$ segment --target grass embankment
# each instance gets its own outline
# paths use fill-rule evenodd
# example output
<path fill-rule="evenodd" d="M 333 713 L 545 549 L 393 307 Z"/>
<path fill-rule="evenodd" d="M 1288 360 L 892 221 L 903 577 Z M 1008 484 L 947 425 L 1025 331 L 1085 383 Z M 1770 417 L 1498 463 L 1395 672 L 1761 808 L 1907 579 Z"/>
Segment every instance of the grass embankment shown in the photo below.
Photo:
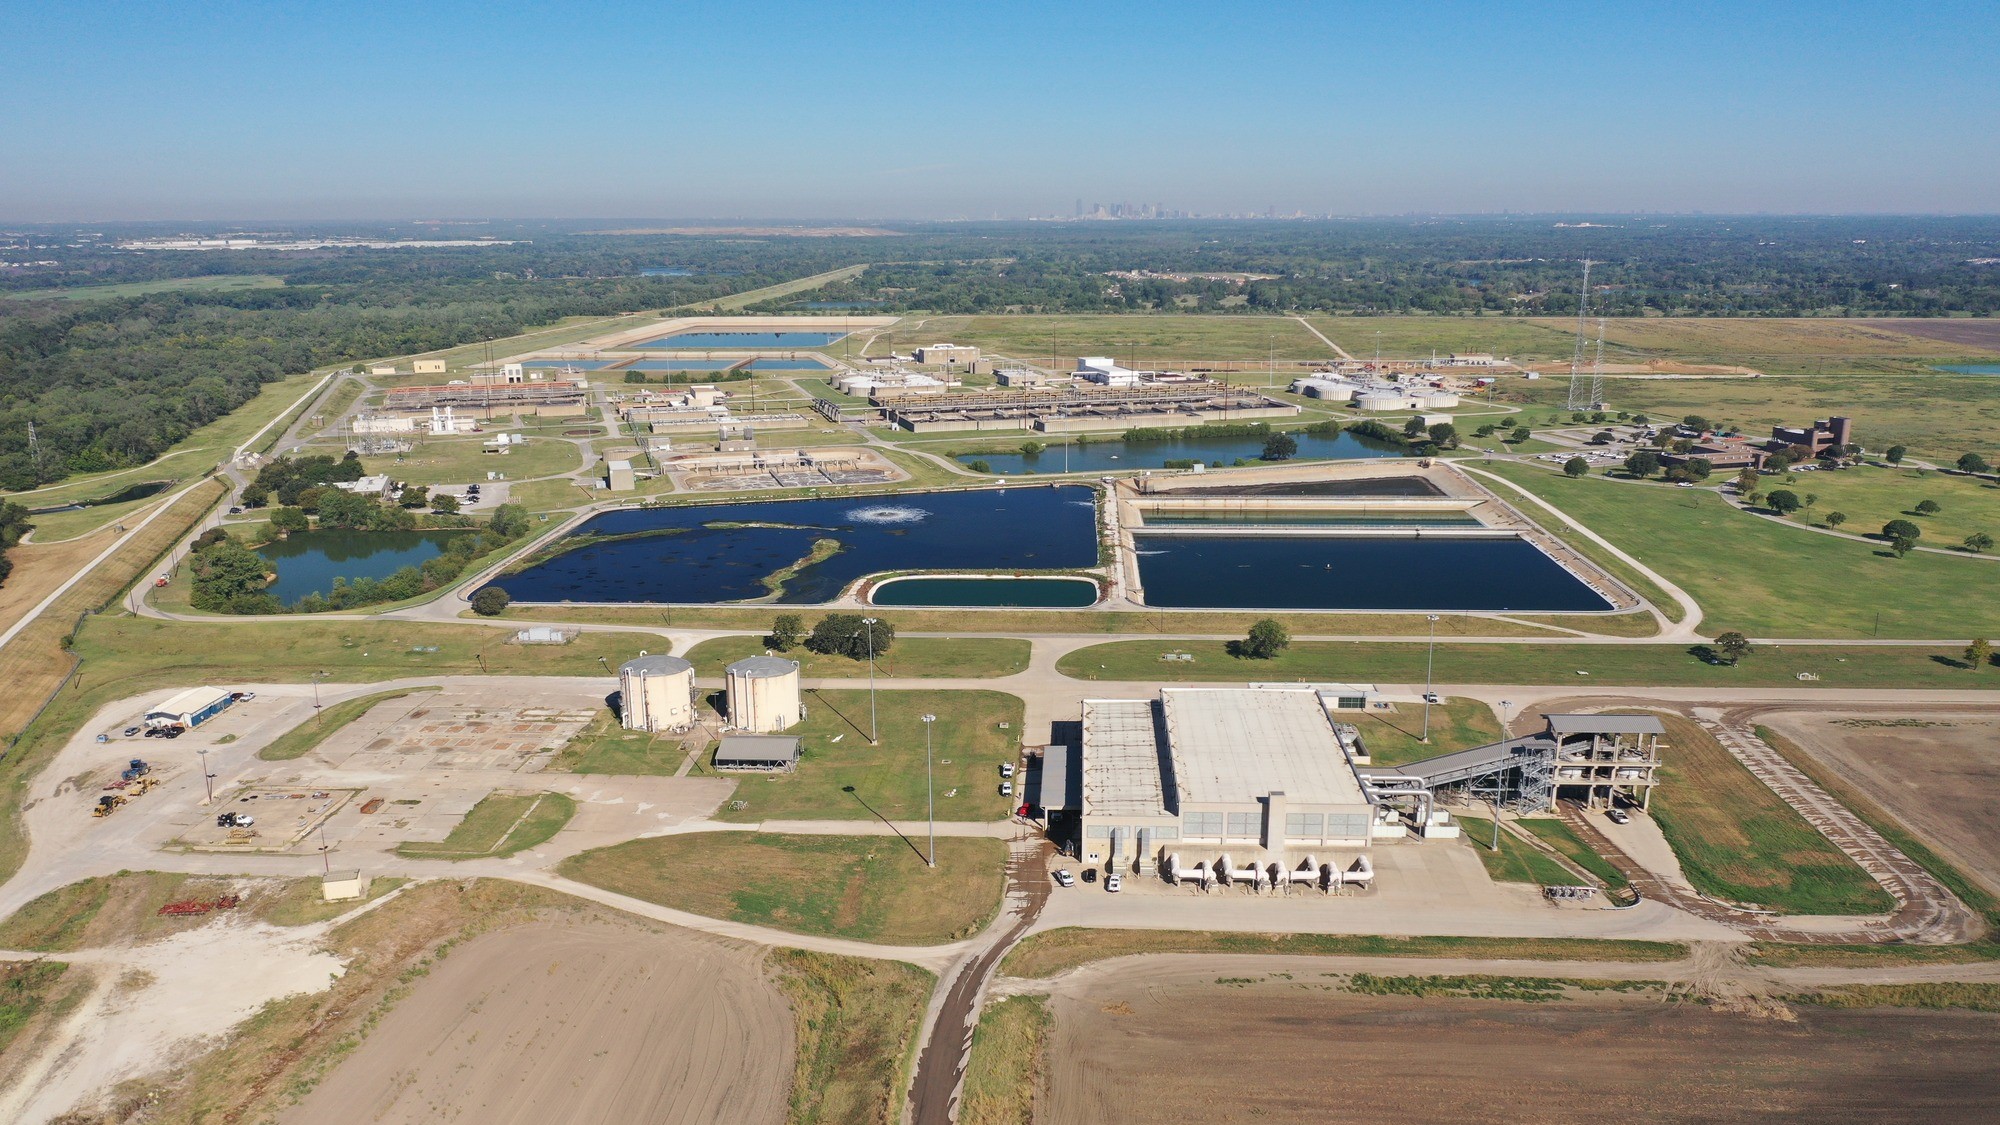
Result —
<path fill-rule="evenodd" d="M 829 560 L 844 549 L 841 540 L 828 537 L 815 539 L 806 554 L 788 565 L 763 576 L 758 580 L 767 593 L 757 600 L 772 601 L 782 596 L 790 582 L 801 572 L 810 567 Z"/>
<path fill-rule="evenodd" d="M 1684 644 L 1482 644 L 1471 642 L 1437 646 L 1433 676 L 1439 684 L 1566 684 L 1583 687 L 1760 687 L 1821 688 L 1899 687 L 1962 690 L 2000 690 L 2000 677 L 1967 674 L 1960 661 L 1962 647 L 1758 646 L 1736 666 L 1708 664 Z M 1266 661 L 1232 657 L 1221 640 L 1167 642 L 1146 640 L 1105 643 L 1077 650 L 1059 660 L 1058 669 L 1066 675 L 1085 680 L 1425 682 L 1426 645 L 1421 642 L 1296 642 L 1284 652 Z M 1160 654 L 1175 651 L 1195 655 L 1193 662 L 1166 662 Z M 1819 679 L 1801 682 L 1801 672 Z"/>
<path fill-rule="evenodd" d="M 1891 896 L 1693 721 L 1677 715 L 1661 713 L 1666 729 L 1661 782 L 1654 794 L 1650 811 L 1680 861 L 1684 873 L 1693 887 L 1713 897 L 1788 914 L 1878 914 L 1894 908 Z"/>
<path fill-rule="evenodd" d="M 273 275 L 242 274 L 238 275 L 224 274 L 133 282 L 22 290 L 0 293 L 0 300 L 65 300 L 76 301 L 121 298 L 169 292 L 236 292 L 285 286 L 284 278 Z"/>
<path fill-rule="evenodd" d="M 1406 937 L 1375 935 L 1276 934 L 1062 927 L 1031 934 L 1011 950 L 1002 961 L 1000 972 L 1014 977 L 1045 978 L 1091 962 L 1122 956 L 1159 953 L 1221 953 L 1225 954 L 1509 959 L 1651 963 L 1675 961 L 1687 956 L 1687 947 L 1678 943 L 1642 941 L 1546 938 Z"/>
<path fill-rule="evenodd" d="M 1985 920 L 1989 932 L 1980 940 L 1958 945 L 1921 945 L 1899 944 L 1829 946 L 1758 943 L 1751 947 L 1750 962 L 1773 966 L 1825 966 L 1858 967 L 1915 962 L 1944 962 L 1967 963 L 2000 959 L 2000 899 L 1929 847 L 1871 798 L 1775 731 L 1759 726 L 1756 734 L 1779 751 L 1787 760 L 1945 886 Z"/>
<path fill-rule="evenodd" d="M 766 962 L 792 1007 L 797 1036 L 788 1125 L 811 1125 L 858 1122 L 889 1123 L 900 1119 L 922 1015 L 936 980 L 932 974 L 900 962 L 843 957 L 783 948 L 769 951 Z"/>
<path fill-rule="evenodd" d="M 1578 880 L 1571 872 L 1539 850 L 1503 829 L 1500 833 L 1498 852 L 1492 850 L 1493 824 L 1492 819 L 1454 814 L 1462 829 L 1461 840 L 1477 852 L 1489 876 L 1495 881 L 1550 885 L 1574 885 Z"/>
<path fill-rule="evenodd" d="M 870 747 L 870 694 L 864 690 L 811 690 L 804 695 L 807 718 L 787 732 L 803 738 L 801 762 L 793 772 L 745 776 L 717 817 L 739 823 L 783 819 L 919 819 L 927 813 L 924 714 L 937 716 L 931 732 L 931 782 L 939 820 L 984 821 L 1004 818 L 1014 807 L 1011 800 L 997 796 L 998 764 L 1018 759 L 1025 706 L 1017 696 L 985 691 L 882 691 L 875 694 L 881 744 Z"/>
<path fill-rule="evenodd" d="M 820 288 L 826 285 L 858 276 L 868 268 L 867 263 L 838 269 L 773 285 L 745 291 L 730 296 L 677 307 L 677 311 L 693 314 L 713 309 L 732 311 L 740 310 L 754 304 Z"/>
<path fill-rule="evenodd" d="M 0 962 L 0 1054 L 4 1052 L 38 1014 L 56 998 L 60 984 L 70 967 L 67 963 L 48 960 L 23 962 Z"/>
<path fill-rule="evenodd" d="M 269 761 L 293 760 L 303 756 L 380 704 L 420 692 L 435 691 L 436 687 L 426 686 L 383 692 L 345 701 L 323 709 L 315 719 L 284 733 L 257 753 L 258 758 Z"/>
<path fill-rule="evenodd" d="M 1900 984 L 1846 985 L 1789 997 L 1791 1001 L 1835 1008 L 1861 1008 L 1888 1007 L 1930 1009 L 1963 1009 L 1985 1012 L 2000 1012 L 2000 984 L 1922 982 Z"/>
<path fill-rule="evenodd" d="M 1420 741 L 1424 728 L 1423 705 L 1403 706 L 1391 715 L 1374 712 L 1337 716 L 1338 720 L 1355 724 L 1375 766 L 1397 766 L 1447 753 L 1500 741 L 1504 736 L 1497 717 L 1489 706 L 1478 699 L 1456 698 L 1430 708 L 1430 743 Z"/>
<path fill-rule="evenodd" d="M 885 678 L 999 678 L 1026 670 L 1033 650 L 1029 641 L 1006 638 L 898 637 L 886 652 L 876 655 L 875 674 Z M 702 676 L 720 676 L 728 663 L 769 652 L 762 637 L 744 636 L 711 639 L 694 646 L 685 656 Z M 800 647 L 780 654 L 801 663 L 801 675 L 807 678 L 866 679 L 869 663 L 842 655 L 817 654 Z"/>
<path fill-rule="evenodd" d="M 891 944 L 939 944 L 975 934 L 995 916 L 1004 887 L 1005 844 L 996 839 L 947 837 L 937 840 L 937 868 L 927 868 L 915 845 L 893 836 L 787 836 L 762 833 L 710 832 L 638 840 L 587 851 L 562 862 L 563 876 L 634 898 L 694 913 L 790 931 Z"/>
<path fill-rule="evenodd" d="M 407 858 L 461 860 L 508 856 L 549 841 L 575 814 L 574 800 L 560 793 L 528 794 L 490 794 L 478 802 L 441 842 L 404 842 L 397 847 L 397 854 Z"/>
<path fill-rule="evenodd" d="M 974 1031 L 958 1113 L 959 1125 L 1033 1125 L 1036 1100 L 1044 1082 L 1046 1044 L 1055 1024 L 1042 995 L 1018 995 L 985 1004 Z"/>
<path fill-rule="evenodd" d="M 1709 636 L 1731 628 L 1759 637 L 1959 637 L 2000 632 L 2000 564 L 1917 551 L 1899 560 L 1883 546 L 1790 528 L 1733 508 L 1709 490 L 1620 483 L 1597 478 L 1574 479 L 1521 466 L 1496 463 L 1485 467 L 1541 496 L 1688 592 L 1705 610 L 1703 629 Z"/>
<path fill-rule="evenodd" d="M 680 741 L 646 732 L 625 730 L 614 715 L 605 711 L 567 743 L 548 766 L 548 770 L 581 774 L 666 776 L 676 773 L 685 756 Z"/>
<path fill-rule="evenodd" d="M 1564 821 L 1537 817 L 1518 820 L 1516 826 L 1530 833 L 1574 863 L 1603 882 L 1607 890 L 1624 891 L 1630 884 L 1613 864 L 1583 841 Z"/>
<path fill-rule="evenodd" d="M 1478 974 L 1458 975 L 1388 976 L 1356 972 L 1342 983 L 1346 990 L 1363 995 L 1540 1003 L 1564 1000 L 1580 992 L 1645 992 L 1662 988 L 1665 982 L 1642 980 L 1607 980 L 1583 978 L 1557 978 Z"/>
<path fill-rule="evenodd" d="M 169 902 L 185 899 L 210 900 L 232 892 L 243 896 L 238 915 L 281 926 L 299 925 L 335 917 L 362 904 L 358 902 L 325 903 L 318 877 L 297 879 L 216 877 L 163 872 L 123 872 L 116 875 L 92 877 L 37 896 L 0 924 L 0 948 L 57 953 L 81 949 L 141 943 L 200 925 L 205 917 L 158 916 L 157 909 Z M 370 885 L 368 898 L 377 898 L 403 883 L 398 879 L 374 879 Z"/>

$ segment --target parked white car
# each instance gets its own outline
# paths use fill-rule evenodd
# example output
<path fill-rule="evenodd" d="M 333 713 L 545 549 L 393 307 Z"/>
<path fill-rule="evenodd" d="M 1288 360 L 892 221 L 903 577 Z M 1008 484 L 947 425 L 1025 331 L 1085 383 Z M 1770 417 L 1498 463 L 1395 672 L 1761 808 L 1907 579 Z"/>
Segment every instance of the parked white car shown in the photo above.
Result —
<path fill-rule="evenodd" d="M 1066 869 L 1059 869 L 1052 873 L 1053 881 L 1059 886 L 1065 888 L 1073 887 L 1076 881 L 1074 875 Z"/>
<path fill-rule="evenodd" d="M 1107 876 L 1105 882 L 1105 888 L 1108 893 L 1119 893 L 1122 889 L 1122 876 L 1117 873 L 1112 873 Z"/>
<path fill-rule="evenodd" d="M 1011 762 L 1004 762 L 999 765 L 999 776 L 1004 779 L 1009 779 L 1014 777 L 1016 772 L 1016 765 Z"/>

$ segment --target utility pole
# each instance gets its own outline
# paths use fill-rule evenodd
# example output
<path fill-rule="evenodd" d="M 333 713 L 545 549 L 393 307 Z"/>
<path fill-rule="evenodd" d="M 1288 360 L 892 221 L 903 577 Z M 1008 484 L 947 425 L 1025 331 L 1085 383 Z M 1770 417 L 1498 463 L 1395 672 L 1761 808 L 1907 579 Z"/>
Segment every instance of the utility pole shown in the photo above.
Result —
<path fill-rule="evenodd" d="M 1429 643 L 1427 651 L 1426 676 L 1426 687 L 1424 697 L 1423 735 L 1420 741 L 1427 745 L 1430 741 L 1428 736 L 1431 702 L 1434 693 L 1432 688 L 1435 640 L 1435 626 L 1439 618 L 1437 614 L 1431 614 L 1426 616 L 1429 624 Z"/>
<path fill-rule="evenodd" d="M 879 745 L 879 732 L 877 717 L 875 674 L 875 657 L 872 641 L 872 628 L 878 619 L 870 617 L 862 619 L 867 632 L 867 646 L 869 670 L 870 713 L 871 717 L 870 738 L 870 745 Z"/>
<path fill-rule="evenodd" d="M 212 780 L 214 776 L 209 770 L 206 763 L 207 748 L 198 749 L 198 754 L 200 758 L 205 787 L 205 804 L 213 804 Z"/>
<path fill-rule="evenodd" d="M 323 725 L 323 716 L 319 696 L 318 688 L 321 681 L 327 674 L 324 670 L 311 673 L 310 679 L 312 684 L 316 725 Z"/>
<path fill-rule="evenodd" d="M 929 831 L 927 866 L 935 868 L 935 825 L 934 788 L 932 764 L 932 732 L 937 716 L 927 713 L 920 717 L 925 727 L 926 739 L 927 815 Z"/>

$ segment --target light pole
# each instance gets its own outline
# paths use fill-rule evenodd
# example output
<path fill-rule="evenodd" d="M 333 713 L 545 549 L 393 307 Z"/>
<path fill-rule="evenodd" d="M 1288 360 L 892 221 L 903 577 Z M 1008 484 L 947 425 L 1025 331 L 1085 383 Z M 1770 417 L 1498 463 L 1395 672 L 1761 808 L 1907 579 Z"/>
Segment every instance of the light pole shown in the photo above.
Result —
<path fill-rule="evenodd" d="M 1508 732 L 1508 728 L 1510 721 L 1510 713 L 1513 701 L 1504 699 L 1499 701 L 1502 713 L 1503 736 Z"/>
<path fill-rule="evenodd" d="M 323 725 L 323 716 L 319 696 L 318 688 L 321 681 L 328 673 L 321 671 L 311 673 L 310 679 L 312 684 L 316 725 Z"/>
<path fill-rule="evenodd" d="M 870 711 L 871 715 L 870 745 L 879 745 L 879 729 L 877 719 L 875 675 L 875 657 L 872 641 L 872 626 L 877 623 L 877 619 L 870 617 L 862 619 L 866 629 L 869 670 Z"/>
<path fill-rule="evenodd" d="M 1426 674 L 1426 687 L 1424 698 L 1423 734 L 1421 740 L 1425 745 L 1429 743 L 1428 731 L 1431 703 L 1434 693 L 1432 689 L 1435 636 L 1435 625 L 1439 618 L 1437 614 L 1431 614 L 1426 616 L 1429 624 L 1429 641 L 1427 651 Z"/>
<path fill-rule="evenodd" d="M 927 866 L 935 868 L 935 833 L 934 788 L 932 768 L 932 733 L 936 715 L 927 713 L 920 717 L 925 727 L 926 739 L 927 815 L 929 834 L 928 843 Z"/>
<path fill-rule="evenodd" d="M 204 804 L 213 804 L 212 780 L 214 776 L 209 770 L 206 764 L 206 756 L 209 749 L 203 748 L 197 751 L 200 758 L 205 787 L 205 799 Z"/>

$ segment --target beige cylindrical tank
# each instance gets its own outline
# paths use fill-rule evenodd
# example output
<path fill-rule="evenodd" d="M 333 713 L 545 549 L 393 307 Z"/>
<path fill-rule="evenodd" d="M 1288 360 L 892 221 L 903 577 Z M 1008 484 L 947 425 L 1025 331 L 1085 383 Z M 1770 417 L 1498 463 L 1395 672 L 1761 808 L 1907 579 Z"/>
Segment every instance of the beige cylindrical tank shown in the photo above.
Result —
<path fill-rule="evenodd" d="M 1434 390 L 1426 392 L 1420 392 L 1416 397 L 1420 407 L 1427 409 L 1446 409 L 1456 407 L 1460 405 L 1461 400 L 1458 394 L 1442 390 Z"/>
<path fill-rule="evenodd" d="M 669 655 L 647 655 L 625 662 L 619 666 L 622 724 L 627 729 L 654 732 L 681 731 L 694 726 L 694 667 L 689 661 Z"/>
<path fill-rule="evenodd" d="M 796 661 L 770 656 L 755 656 L 738 661 L 726 667 L 726 703 L 730 725 L 739 730 L 754 733 L 774 733 L 786 730 L 801 719 L 800 665 Z"/>

